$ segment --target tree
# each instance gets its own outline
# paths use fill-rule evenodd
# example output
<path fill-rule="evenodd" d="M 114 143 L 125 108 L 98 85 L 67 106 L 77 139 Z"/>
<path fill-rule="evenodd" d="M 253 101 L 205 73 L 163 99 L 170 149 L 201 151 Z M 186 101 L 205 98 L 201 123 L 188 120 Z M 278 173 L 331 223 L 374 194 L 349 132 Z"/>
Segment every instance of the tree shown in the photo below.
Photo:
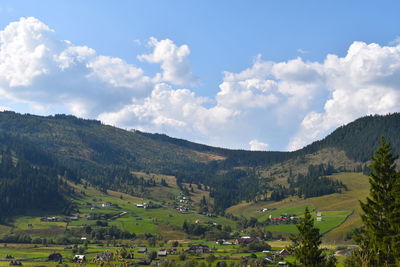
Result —
<path fill-rule="evenodd" d="M 149 255 L 149 257 L 151 260 L 155 260 L 157 257 L 157 252 L 155 251 L 151 251 Z"/>
<path fill-rule="evenodd" d="M 361 217 L 365 227 L 354 239 L 359 244 L 360 248 L 359 254 L 364 266 L 392 266 L 395 262 L 395 248 L 393 245 L 395 242 L 393 238 L 396 234 L 396 230 L 398 230 L 398 221 L 396 226 L 397 217 L 396 200 L 399 202 L 399 180 L 395 162 L 398 157 L 393 155 L 391 145 L 382 137 L 380 145 L 372 158 L 372 163 L 368 166 L 371 170 L 369 179 L 370 187 L 370 192 L 366 202 L 359 202 L 364 213 Z"/>
<path fill-rule="evenodd" d="M 304 219 L 297 226 L 299 233 L 298 235 L 291 235 L 292 245 L 288 248 L 293 251 L 295 256 L 300 262 L 303 266 L 308 267 L 315 267 L 324 266 L 323 262 L 326 262 L 326 258 L 323 254 L 323 250 L 319 246 L 321 243 L 321 235 L 318 228 L 314 227 L 314 220 L 311 215 L 307 206 L 305 210 Z"/>

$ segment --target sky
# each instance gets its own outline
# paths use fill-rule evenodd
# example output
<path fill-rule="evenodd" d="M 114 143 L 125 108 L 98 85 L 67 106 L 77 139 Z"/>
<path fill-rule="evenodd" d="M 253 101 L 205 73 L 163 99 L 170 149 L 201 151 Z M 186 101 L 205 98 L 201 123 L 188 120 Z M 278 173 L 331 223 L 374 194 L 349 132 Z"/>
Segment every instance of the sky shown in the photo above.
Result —
<path fill-rule="evenodd" d="M 0 109 L 42 115 L 65 113 L 84 118 L 98 119 L 104 123 L 122 128 L 167 134 L 171 136 L 220 147 L 257 150 L 295 150 L 324 137 L 338 127 L 368 114 L 386 114 L 400 111 L 400 34 L 399 1 L 301 1 L 173 0 L 141 0 L 112 1 L 100 0 L 36 1 L 2 0 L 0 4 Z"/>

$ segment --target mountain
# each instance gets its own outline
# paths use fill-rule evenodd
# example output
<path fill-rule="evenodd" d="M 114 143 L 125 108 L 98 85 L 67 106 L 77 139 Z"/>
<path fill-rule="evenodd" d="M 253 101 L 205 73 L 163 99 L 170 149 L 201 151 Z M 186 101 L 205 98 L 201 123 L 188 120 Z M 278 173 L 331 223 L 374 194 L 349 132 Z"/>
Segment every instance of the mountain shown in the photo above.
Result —
<path fill-rule="evenodd" d="M 146 188 L 154 186 L 154 181 L 144 180 L 135 176 L 134 172 L 143 172 L 175 176 L 178 184 L 182 190 L 188 190 L 182 183 L 205 185 L 214 201 L 214 209 L 218 212 L 242 200 L 252 200 L 265 185 L 265 181 L 258 178 L 280 181 L 273 173 L 268 171 L 278 164 L 284 166 L 285 162 L 296 162 L 300 159 L 327 149 L 334 149 L 343 153 L 343 157 L 361 164 L 369 160 L 382 135 L 393 145 L 395 152 L 400 153 L 400 141 L 397 136 L 400 129 L 400 113 L 383 116 L 367 116 L 339 128 L 325 138 L 294 152 L 258 151 L 232 150 L 208 146 L 159 134 L 153 134 L 136 131 L 129 131 L 106 125 L 98 121 L 81 119 L 69 115 L 39 116 L 6 111 L 0 113 L 0 144 L 3 149 L 3 158 L 12 157 L 15 169 L 20 161 L 26 163 L 28 174 L 34 171 L 51 173 L 57 182 L 48 191 L 58 192 L 56 196 L 47 196 L 54 199 L 68 199 L 72 194 L 66 190 L 62 191 L 60 184 L 70 181 L 77 183 L 88 183 L 102 190 L 111 189 L 131 194 L 145 194 Z M 2 183 L 9 183 L 10 175 L 0 173 Z M 338 169 L 342 167 L 338 162 L 333 168 Z M 4 200 L 4 194 L 0 194 L 0 201 Z M 39 174 L 50 179 L 50 175 Z M 21 185 L 19 189 L 27 187 Z M 330 162 L 329 156 L 326 161 Z"/>

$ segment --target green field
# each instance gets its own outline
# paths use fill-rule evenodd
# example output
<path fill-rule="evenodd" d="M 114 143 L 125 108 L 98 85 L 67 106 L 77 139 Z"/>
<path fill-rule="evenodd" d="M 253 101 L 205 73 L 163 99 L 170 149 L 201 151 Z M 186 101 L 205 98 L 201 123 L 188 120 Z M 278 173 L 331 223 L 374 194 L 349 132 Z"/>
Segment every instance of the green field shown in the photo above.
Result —
<path fill-rule="evenodd" d="M 277 216 L 284 213 L 288 213 L 299 214 L 304 213 L 304 209 L 307 205 L 311 209 L 317 210 L 327 214 L 326 220 L 315 224 L 320 228 L 322 233 L 325 233 L 323 237 L 324 242 L 333 243 L 343 243 L 346 235 L 350 231 L 355 228 L 361 226 L 360 209 L 359 201 L 365 199 L 369 191 L 369 186 L 368 177 L 360 173 L 339 173 L 332 176 L 332 178 L 343 182 L 348 187 L 348 191 L 307 199 L 300 199 L 296 197 L 288 198 L 278 202 L 268 202 L 260 201 L 256 203 L 241 203 L 226 210 L 230 213 L 237 215 L 243 215 L 247 217 L 254 217 L 264 221 L 270 214 Z M 270 231 L 277 231 L 285 233 L 293 233 L 296 227 L 289 225 L 280 225 L 278 226 L 268 226 Z M 256 211 L 264 208 L 275 209 L 270 213 Z"/>
<path fill-rule="evenodd" d="M 192 201 L 188 204 L 190 207 L 189 211 L 184 213 L 179 212 L 175 207 L 180 204 L 175 198 L 181 193 L 176 184 L 175 178 L 168 176 L 140 173 L 134 173 L 146 179 L 162 180 L 161 178 L 165 179 L 168 183 L 168 187 L 160 186 L 151 187 L 147 193 L 147 198 L 141 198 L 122 193 L 109 190 L 104 193 L 90 186 L 86 187 L 79 185 L 70 184 L 77 192 L 81 192 L 80 196 L 74 199 L 74 202 L 77 206 L 79 212 L 75 214 L 80 219 L 67 222 L 64 221 L 67 216 L 60 214 L 41 214 L 26 216 L 20 216 L 13 219 L 7 226 L 0 224 L 0 236 L 11 233 L 18 234 L 25 234 L 31 236 L 32 238 L 41 237 L 55 238 L 73 234 L 75 238 L 81 238 L 83 234 L 78 231 L 83 226 L 92 226 L 96 224 L 97 219 L 88 219 L 87 217 L 91 214 L 105 215 L 112 216 L 124 213 L 121 217 L 114 219 L 106 220 L 109 226 L 116 226 L 120 229 L 137 235 L 150 234 L 158 236 L 162 236 L 166 239 L 185 239 L 189 237 L 181 230 L 184 220 L 193 223 L 197 221 L 201 223 L 214 223 L 222 225 L 228 225 L 235 229 L 237 224 L 233 221 L 224 217 L 208 217 L 197 212 L 198 203 L 203 196 L 208 197 L 208 192 L 195 188 L 190 197 Z M 146 209 L 135 207 L 140 203 L 153 203 L 158 207 Z M 42 217 L 56 217 L 61 220 L 57 222 L 44 222 L 39 219 Z M 111 203 L 113 206 L 106 207 L 102 207 L 101 203 Z"/>
<path fill-rule="evenodd" d="M 324 234 L 330 230 L 338 226 L 345 221 L 348 216 L 353 212 L 350 211 L 322 211 L 323 217 L 322 221 L 315 221 L 315 226 L 319 228 L 321 234 Z M 288 233 L 293 234 L 298 233 L 296 225 L 292 224 L 283 224 L 279 225 L 270 225 L 265 228 L 271 232 L 275 232 Z M 291 207 L 290 210 L 296 210 L 301 212 L 299 213 L 294 213 L 292 214 L 300 215 L 305 212 L 303 207 Z M 313 217 L 315 218 L 315 212 L 312 213 Z"/>

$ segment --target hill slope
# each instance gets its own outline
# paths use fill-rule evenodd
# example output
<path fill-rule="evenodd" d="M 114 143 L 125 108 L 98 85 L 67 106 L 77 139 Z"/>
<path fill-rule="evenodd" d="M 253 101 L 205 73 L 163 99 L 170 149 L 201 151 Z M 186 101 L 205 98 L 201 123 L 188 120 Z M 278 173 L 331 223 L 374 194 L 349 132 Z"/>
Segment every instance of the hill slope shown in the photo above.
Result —
<path fill-rule="evenodd" d="M 334 162 L 335 168 L 348 170 L 369 159 L 382 134 L 393 144 L 394 152 L 400 152 L 400 141 L 397 136 L 400 129 L 400 114 L 396 113 L 385 116 L 367 116 L 339 128 L 322 140 L 313 143 L 300 150 L 292 152 L 256 151 L 232 150 L 207 146 L 158 134 L 152 134 L 135 131 L 128 131 L 101 124 L 99 121 L 79 119 L 73 116 L 59 115 L 45 117 L 32 115 L 23 115 L 12 112 L 0 112 L 0 133 L 35 151 L 31 153 L 27 152 L 24 158 L 30 165 L 52 168 L 56 165 L 67 173 L 67 179 L 78 181 L 83 180 L 102 190 L 110 189 L 132 194 L 143 194 L 154 185 L 154 181 L 146 181 L 137 177 L 133 172 L 147 172 L 174 176 L 181 189 L 185 189 L 182 183 L 190 183 L 207 186 L 210 196 L 214 198 L 214 207 L 217 212 L 243 200 L 252 200 L 261 188 L 260 177 L 271 177 L 275 183 L 285 183 L 286 177 L 278 172 L 288 172 L 287 167 L 293 168 L 306 169 L 310 155 L 325 155 L 324 162 Z M 3 137 L 0 144 L 6 142 Z M 327 154 L 323 151 L 335 151 Z M 36 156 L 38 150 L 42 154 Z M 314 161 L 318 161 L 318 157 L 314 157 Z"/>

